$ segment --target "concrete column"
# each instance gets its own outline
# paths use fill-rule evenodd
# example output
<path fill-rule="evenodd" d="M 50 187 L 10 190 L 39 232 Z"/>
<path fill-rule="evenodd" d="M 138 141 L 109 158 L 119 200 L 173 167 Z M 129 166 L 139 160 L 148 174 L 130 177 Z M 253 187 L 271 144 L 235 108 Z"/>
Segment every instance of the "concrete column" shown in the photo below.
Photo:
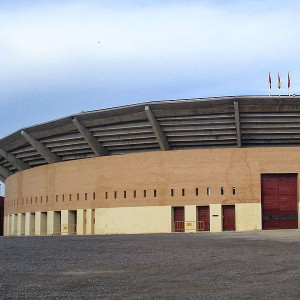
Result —
<path fill-rule="evenodd" d="M 11 231 L 10 232 L 11 228 L 11 216 L 9 215 L 7 215 L 6 231 L 6 235 L 9 236 Z"/>
<path fill-rule="evenodd" d="M 194 232 L 198 231 L 196 230 L 197 226 L 196 222 L 197 218 L 196 207 L 195 205 L 188 205 L 184 207 L 185 213 L 185 232 Z"/>
<path fill-rule="evenodd" d="M 92 209 L 87 209 L 86 212 L 86 234 L 88 235 L 92 234 Z"/>
<path fill-rule="evenodd" d="M 68 210 L 62 210 L 61 213 L 61 235 L 68 235 L 68 227 L 69 221 L 68 214 Z"/>
<path fill-rule="evenodd" d="M 5 214 L 4 219 L 4 228 L 3 235 L 6 236 L 7 236 L 7 226 L 8 218 Z"/>
<path fill-rule="evenodd" d="M 84 210 L 82 209 L 78 209 L 77 212 L 77 235 L 83 235 L 84 233 L 84 225 L 85 221 L 84 214 Z"/>
<path fill-rule="evenodd" d="M 47 235 L 53 235 L 54 233 L 54 211 L 48 211 L 47 214 Z"/>
<path fill-rule="evenodd" d="M 35 235 L 41 235 L 41 212 L 36 212 L 35 215 Z"/>
<path fill-rule="evenodd" d="M 210 207 L 210 231 L 213 232 L 221 232 L 222 230 L 222 208 L 221 204 L 211 204 Z"/>
<path fill-rule="evenodd" d="M 31 236 L 35 235 L 35 214 L 33 213 L 26 213 L 25 216 L 25 235 L 27 236 Z"/>
<path fill-rule="evenodd" d="M 11 235 L 16 236 L 17 234 L 17 216 L 16 214 L 12 214 L 11 217 Z"/>
<path fill-rule="evenodd" d="M 25 235 L 25 214 L 21 213 L 18 213 L 17 218 L 18 219 L 17 222 L 17 234 L 18 236 L 23 235 Z"/>

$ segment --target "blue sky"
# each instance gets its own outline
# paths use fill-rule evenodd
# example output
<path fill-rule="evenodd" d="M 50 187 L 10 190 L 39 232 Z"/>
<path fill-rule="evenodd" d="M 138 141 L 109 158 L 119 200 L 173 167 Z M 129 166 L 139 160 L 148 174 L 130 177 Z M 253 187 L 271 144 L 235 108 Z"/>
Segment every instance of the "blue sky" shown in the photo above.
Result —
<path fill-rule="evenodd" d="M 131 1 L 127 0 L 101 1 L 46 1 L 0 1 L 0 138 L 24 127 L 83 111 L 154 100 L 231 95 L 268 94 L 267 72 L 271 71 L 273 80 L 273 93 L 277 94 L 276 83 L 277 71 L 281 73 L 283 88 L 281 94 L 287 94 L 286 75 L 290 70 L 292 87 L 290 92 L 298 94 L 300 90 L 300 77 L 299 62 L 300 58 L 299 19 L 300 1 Z"/>

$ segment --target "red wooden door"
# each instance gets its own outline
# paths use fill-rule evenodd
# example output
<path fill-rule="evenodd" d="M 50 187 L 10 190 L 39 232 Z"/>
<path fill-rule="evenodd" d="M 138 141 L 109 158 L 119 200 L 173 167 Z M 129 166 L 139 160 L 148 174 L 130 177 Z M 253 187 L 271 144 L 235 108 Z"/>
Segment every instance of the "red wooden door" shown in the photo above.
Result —
<path fill-rule="evenodd" d="M 223 207 L 222 205 L 223 215 L 223 231 L 234 231 L 235 229 L 235 206 L 233 205 L 224 205 Z"/>
<path fill-rule="evenodd" d="M 204 222 L 204 231 L 210 231 L 210 213 L 209 206 L 199 206 L 198 209 L 198 221 L 200 221 Z M 199 226 L 201 224 L 198 224 L 198 230 L 200 229 Z"/>
<path fill-rule="evenodd" d="M 174 207 L 174 221 L 175 227 L 174 225 L 175 232 L 184 232 L 185 230 L 185 222 L 184 207 Z"/>
<path fill-rule="evenodd" d="M 298 219 L 297 196 L 297 174 L 269 174 L 267 175 L 262 175 L 262 220 L 262 225 L 263 229 L 298 229 Z"/>

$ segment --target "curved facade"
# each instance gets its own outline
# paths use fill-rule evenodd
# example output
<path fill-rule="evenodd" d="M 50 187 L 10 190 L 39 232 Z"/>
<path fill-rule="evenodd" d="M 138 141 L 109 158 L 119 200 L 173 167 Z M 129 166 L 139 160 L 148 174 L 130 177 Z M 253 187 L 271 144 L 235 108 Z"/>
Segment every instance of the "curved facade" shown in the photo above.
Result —
<path fill-rule="evenodd" d="M 182 231 L 191 232 L 206 230 L 214 231 L 231 230 L 239 231 L 284 228 L 298 228 L 298 208 L 299 204 L 298 189 L 300 130 L 300 102 L 298 97 L 252 97 L 248 96 L 154 102 L 84 113 L 28 128 L 23 129 L 0 141 L 0 165 L 1 177 L 6 183 L 5 214 L 5 235 L 100 234 L 162 232 Z"/>

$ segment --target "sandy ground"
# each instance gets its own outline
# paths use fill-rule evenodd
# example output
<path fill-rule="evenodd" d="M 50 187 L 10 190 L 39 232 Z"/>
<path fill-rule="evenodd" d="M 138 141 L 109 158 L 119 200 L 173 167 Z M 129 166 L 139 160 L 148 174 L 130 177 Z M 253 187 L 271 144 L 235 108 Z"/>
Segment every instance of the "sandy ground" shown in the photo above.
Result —
<path fill-rule="evenodd" d="M 180 233 L 166 234 L 97 236 L 31 237 L 0 237 L 0 299 L 97 299 L 101 298 L 112 299 L 196 299 L 300 299 L 300 230 L 287 230 L 285 231 L 267 231 L 238 233 L 234 232 L 185 234 Z"/>

